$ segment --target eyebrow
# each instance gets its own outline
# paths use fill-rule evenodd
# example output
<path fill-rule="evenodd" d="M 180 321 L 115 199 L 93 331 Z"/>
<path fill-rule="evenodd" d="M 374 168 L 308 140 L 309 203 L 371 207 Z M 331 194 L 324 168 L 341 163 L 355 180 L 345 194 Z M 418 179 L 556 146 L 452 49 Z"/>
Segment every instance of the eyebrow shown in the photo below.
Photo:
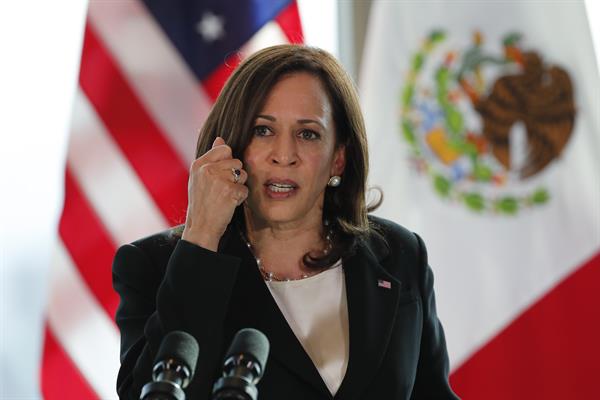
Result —
<path fill-rule="evenodd" d="M 312 119 L 301 119 L 297 120 L 298 123 L 303 124 L 313 123 L 318 125 L 325 129 L 325 127 L 320 121 Z M 274 122 L 276 122 L 276 118 L 270 115 L 265 115 L 261 114 L 256 117 L 257 118 L 261 118 Z"/>

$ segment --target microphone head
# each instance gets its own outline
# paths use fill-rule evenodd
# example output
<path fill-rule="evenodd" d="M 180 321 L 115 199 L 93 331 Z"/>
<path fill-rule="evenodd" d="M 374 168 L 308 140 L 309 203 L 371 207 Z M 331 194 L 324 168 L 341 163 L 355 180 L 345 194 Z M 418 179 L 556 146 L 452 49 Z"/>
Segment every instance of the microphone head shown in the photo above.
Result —
<path fill-rule="evenodd" d="M 239 331 L 235 336 L 225 357 L 226 360 L 233 356 L 243 355 L 252 358 L 260 367 L 261 375 L 265 368 L 270 348 L 269 342 L 266 336 L 261 332 L 252 328 L 246 328 Z"/>
<path fill-rule="evenodd" d="M 195 338 L 191 335 L 182 331 L 172 331 L 165 336 L 160 346 L 155 359 L 154 364 L 170 359 L 174 359 L 189 369 L 190 375 L 189 380 L 192 380 L 195 372 L 199 351 L 199 347 Z"/>

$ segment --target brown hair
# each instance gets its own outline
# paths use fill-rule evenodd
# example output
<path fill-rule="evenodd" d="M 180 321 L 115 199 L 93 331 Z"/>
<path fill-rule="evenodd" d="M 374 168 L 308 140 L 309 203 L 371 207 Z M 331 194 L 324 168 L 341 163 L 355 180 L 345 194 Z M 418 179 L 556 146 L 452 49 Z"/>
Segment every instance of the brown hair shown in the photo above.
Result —
<path fill-rule="evenodd" d="M 319 78 L 329 97 L 336 131 L 336 146 L 345 146 L 346 162 L 340 186 L 326 189 L 323 212 L 323 218 L 328 221 L 332 232 L 332 250 L 325 257 L 315 258 L 307 255 L 304 259 L 307 265 L 320 266 L 329 265 L 354 246 L 356 240 L 368 232 L 369 228 L 367 213 L 378 206 L 380 201 L 372 207 L 366 206 L 366 180 L 368 172 L 368 153 L 365 128 L 356 89 L 351 78 L 332 55 L 321 49 L 300 45 L 278 45 L 261 50 L 249 57 L 236 69 L 223 88 L 199 134 L 196 158 L 209 151 L 215 138 L 220 135 L 232 149 L 233 157 L 241 159 L 253 136 L 253 124 L 273 86 L 285 75 L 296 72 L 307 72 Z"/>

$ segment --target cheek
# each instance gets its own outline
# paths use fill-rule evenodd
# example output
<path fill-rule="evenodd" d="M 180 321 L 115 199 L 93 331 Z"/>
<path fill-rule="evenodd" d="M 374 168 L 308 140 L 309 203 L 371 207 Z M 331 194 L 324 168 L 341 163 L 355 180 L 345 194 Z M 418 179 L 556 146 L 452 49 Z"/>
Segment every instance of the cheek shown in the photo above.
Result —
<path fill-rule="evenodd" d="M 259 176 L 257 169 L 254 164 L 250 161 L 248 161 L 244 163 L 244 168 L 248 175 L 248 180 L 247 178 L 246 185 L 253 191 L 256 187 L 258 182 L 260 181 Z"/>
<path fill-rule="evenodd" d="M 243 165 L 243 169 L 248 173 L 248 180 L 254 179 L 257 169 L 257 158 L 256 153 L 249 148 L 244 154 L 242 160 Z"/>
<path fill-rule="evenodd" d="M 332 163 L 331 162 L 331 156 L 326 153 L 319 153 L 321 154 L 316 154 L 308 160 L 312 172 L 314 183 L 319 186 L 322 186 L 323 182 L 327 182 L 329 178 Z"/>

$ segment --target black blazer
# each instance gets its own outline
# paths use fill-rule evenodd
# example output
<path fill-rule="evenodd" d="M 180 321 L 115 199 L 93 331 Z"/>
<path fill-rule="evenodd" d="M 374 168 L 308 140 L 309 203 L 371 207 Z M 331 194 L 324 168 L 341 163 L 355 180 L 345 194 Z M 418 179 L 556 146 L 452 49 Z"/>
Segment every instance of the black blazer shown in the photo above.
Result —
<path fill-rule="evenodd" d="M 241 328 L 252 327 L 264 332 L 272 345 L 264 376 L 258 385 L 259 399 L 426 399 L 457 399 L 448 385 L 448 359 L 442 327 L 436 315 L 432 274 L 428 265 L 424 244 L 418 236 L 391 222 L 374 217 L 370 220 L 377 225 L 381 234 L 372 233 L 366 240 L 360 242 L 353 254 L 343 257 L 349 320 L 349 361 L 345 377 L 336 395 L 331 395 L 315 367 L 288 325 L 260 275 L 254 259 L 232 224 L 222 238 L 217 253 L 199 247 L 175 236 L 172 231 L 164 232 L 121 247 L 116 254 L 113 267 L 113 285 L 122 298 L 115 318 L 121 332 L 121 364 L 117 384 L 120 398 L 138 399 L 141 387 L 151 379 L 152 362 L 163 337 L 171 330 L 183 330 L 195 336 L 199 343 L 200 351 L 195 378 L 186 391 L 189 399 L 209 399 L 213 382 L 220 376 L 224 354 L 234 334 Z M 391 288 L 379 286 L 379 280 L 391 282 Z"/>

